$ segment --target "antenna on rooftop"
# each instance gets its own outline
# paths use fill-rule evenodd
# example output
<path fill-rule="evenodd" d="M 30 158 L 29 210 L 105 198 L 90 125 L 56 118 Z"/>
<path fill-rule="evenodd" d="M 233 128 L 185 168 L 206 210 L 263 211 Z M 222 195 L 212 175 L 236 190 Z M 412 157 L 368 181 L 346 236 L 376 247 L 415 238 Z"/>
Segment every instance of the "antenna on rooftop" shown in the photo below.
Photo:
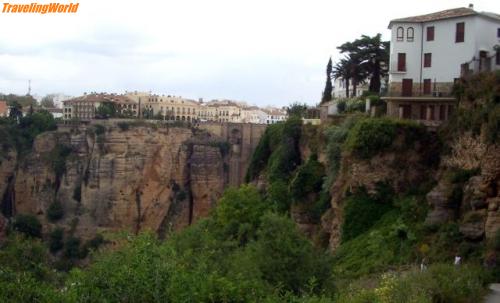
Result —
<path fill-rule="evenodd" d="M 28 91 L 27 96 L 31 96 L 31 80 L 29 80 L 28 83 Z"/>

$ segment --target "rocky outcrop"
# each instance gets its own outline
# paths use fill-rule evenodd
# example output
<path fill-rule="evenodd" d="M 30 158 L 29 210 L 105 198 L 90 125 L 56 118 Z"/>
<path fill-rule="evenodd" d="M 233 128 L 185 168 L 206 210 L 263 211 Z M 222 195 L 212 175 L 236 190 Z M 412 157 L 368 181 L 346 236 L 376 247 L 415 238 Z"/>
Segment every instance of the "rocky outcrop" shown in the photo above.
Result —
<path fill-rule="evenodd" d="M 165 234 L 171 230 L 178 230 L 207 215 L 221 195 L 227 183 L 227 166 L 229 154 L 223 155 L 221 148 L 212 143 L 192 141 L 197 135 L 191 129 L 175 127 L 167 128 L 135 127 L 125 130 L 115 127 L 89 127 L 85 129 L 80 128 L 65 132 L 49 132 L 36 137 L 32 152 L 19 161 L 0 162 L 1 194 L 16 193 L 13 203 L 14 213 L 30 213 L 36 215 L 43 224 L 44 232 L 50 231 L 54 225 L 59 225 L 83 238 L 89 238 L 99 232 L 125 230 L 133 232 L 149 230 Z M 64 217 L 56 222 L 50 222 L 48 218 L 49 209 L 53 202 L 61 203 L 64 210 Z M 9 191 L 7 179 L 13 185 Z"/>
<path fill-rule="evenodd" d="M 459 230 L 467 239 L 472 240 L 478 240 L 484 237 L 484 230 L 486 210 L 480 210 L 478 211 L 474 211 L 467 214 L 463 221 L 460 225 Z"/>
<path fill-rule="evenodd" d="M 487 151 L 481 165 L 481 174 L 483 181 L 477 188 L 484 193 L 486 197 L 485 196 L 487 207 L 487 215 L 485 225 L 485 234 L 487 238 L 492 238 L 500 228 L 500 208 L 499 210 L 500 202 L 500 146 L 490 146 Z"/>
<path fill-rule="evenodd" d="M 450 220 L 458 220 L 461 233 L 470 240 L 479 240 L 485 236 L 491 239 L 500 228 L 500 214 L 499 210 L 500 202 L 500 195 L 499 191 L 500 179 L 500 148 L 493 146 L 489 146 L 482 158 L 480 169 L 480 174 L 469 178 L 464 183 L 460 182 L 453 184 L 448 179 L 445 172 L 443 173 L 437 186 L 427 194 L 427 200 L 431 207 L 431 210 L 427 216 L 426 223 L 430 225 L 438 225 Z M 461 197 L 461 201 L 451 201 L 457 197 Z M 457 191 L 462 194 L 456 195 Z"/>
<path fill-rule="evenodd" d="M 426 195 L 426 199 L 432 208 L 427 217 L 425 223 L 426 225 L 431 226 L 442 224 L 454 218 L 456 210 L 450 205 L 452 196 L 455 189 L 455 185 L 451 184 L 447 179 L 443 179 Z"/>

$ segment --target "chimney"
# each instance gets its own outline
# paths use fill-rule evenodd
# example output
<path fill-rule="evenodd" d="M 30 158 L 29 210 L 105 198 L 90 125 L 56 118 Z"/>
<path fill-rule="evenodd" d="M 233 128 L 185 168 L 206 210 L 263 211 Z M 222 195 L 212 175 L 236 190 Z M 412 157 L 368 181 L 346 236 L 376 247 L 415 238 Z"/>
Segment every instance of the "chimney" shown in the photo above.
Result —
<path fill-rule="evenodd" d="M 470 8 L 468 9 L 474 9 L 474 4 L 472 3 L 470 3 L 468 7 Z"/>

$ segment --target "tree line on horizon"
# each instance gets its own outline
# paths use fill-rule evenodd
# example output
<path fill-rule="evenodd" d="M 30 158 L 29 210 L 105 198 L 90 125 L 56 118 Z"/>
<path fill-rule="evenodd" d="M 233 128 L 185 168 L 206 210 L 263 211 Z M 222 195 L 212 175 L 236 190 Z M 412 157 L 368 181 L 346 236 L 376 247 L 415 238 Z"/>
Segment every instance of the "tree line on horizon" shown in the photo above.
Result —
<path fill-rule="evenodd" d="M 356 96 L 356 89 L 358 84 L 362 84 L 369 78 L 369 92 L 376 94 L 380 93 L 381 85 L 381 78 L 387 76 L 389 67 L 389 57 L 390 41 L 383 41 L 380 32 L 374 36 L 363 35 L 358 39 L 351 42 L 346 42 L 339 46 L 337 48 L 343 56 L 334 66 L 330 56 L 326 69 L 326 82 L 322 97 L 321 104 L 332 100 L 333 87 L 332 80 L 341 78 L 345 81 L 346 97 L 350 98 L 350 83 L 352 83 L 353 89 L 352 96 Z"/>

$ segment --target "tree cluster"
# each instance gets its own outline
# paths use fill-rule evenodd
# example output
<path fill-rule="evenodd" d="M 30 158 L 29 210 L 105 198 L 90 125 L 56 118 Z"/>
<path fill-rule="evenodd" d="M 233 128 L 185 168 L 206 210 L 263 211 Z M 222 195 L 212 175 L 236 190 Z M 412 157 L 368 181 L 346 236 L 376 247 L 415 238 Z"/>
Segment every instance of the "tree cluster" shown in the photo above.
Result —
<path fill-rule="evenodd" d="M 323 96 L 322 103 L 331 100 L 331 90 L 332 92 L 331 78 L 345 80 L 346 97 L 350 98 L 350 83 L 352 83 L 353 89 L 352 96 L 356 96 L 357 85 L 369 80 L 369 91 L 376 94 L 380 93 L 381 85 L 381 78 L 387 77 L 389 62 L 389 41 L 382 41 L 381 34 L 378 34 L 372 37 L 365 35 L 351 42 L 347 42 L 336 48 L 344 55 L 333 67 L 330 59 L 327 66 L 327 80 Z"/>

